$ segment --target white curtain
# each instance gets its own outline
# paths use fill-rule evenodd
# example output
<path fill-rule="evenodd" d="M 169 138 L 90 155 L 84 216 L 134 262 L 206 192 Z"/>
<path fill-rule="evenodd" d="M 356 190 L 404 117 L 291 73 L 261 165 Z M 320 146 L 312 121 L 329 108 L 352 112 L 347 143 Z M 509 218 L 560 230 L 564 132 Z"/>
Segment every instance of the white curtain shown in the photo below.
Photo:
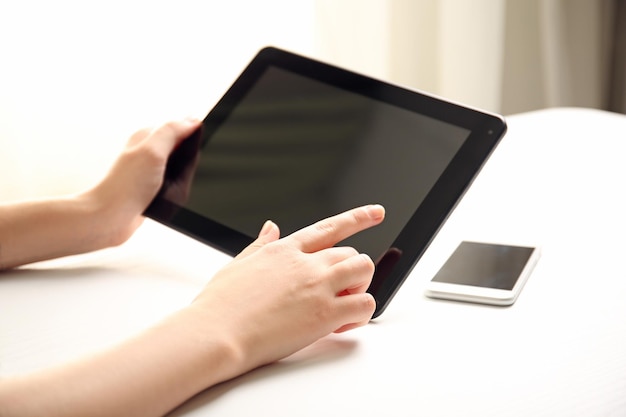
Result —
<path fill-rule="evenodd" d="M 361 72 L 487 110 L 508 114 L 555 106 L 581 106 L 626 112 L 626 90 L 624 86 L 626 37 L 625 0 L 391 0 L 384 1 L 370 0 L 317 0 L 317 53 L 319 57 Z"/>
<path fill-rule="evenodd" d="M 522 1 L 508 0 L 506 4 L 505 25 L 505 49 L 503 57 L 502 112 L 507 113 L 556 106 L 576 106 L 598 108 L 626 112 L 626 108 L 616 99 L 626 93 L 619 80 L 626 71 L 625 65 L 618 71 L 618 61 L 626 46 L 617 34 L 618 29 L 623 32 L 624 19 L 623 0 L 542 0 Z"/>

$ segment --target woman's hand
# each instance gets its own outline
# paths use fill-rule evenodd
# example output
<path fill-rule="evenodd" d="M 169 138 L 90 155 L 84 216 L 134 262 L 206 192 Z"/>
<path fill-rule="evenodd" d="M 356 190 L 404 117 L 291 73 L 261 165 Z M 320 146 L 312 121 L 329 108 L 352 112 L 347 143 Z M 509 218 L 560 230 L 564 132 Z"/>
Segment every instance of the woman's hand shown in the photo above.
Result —
<path fill-rule="evenodd" d="M 375 309 L 375 299 L 367 292 L 374 270 L 374 264 L 368 256 L 348 247 L 333 247 L 337 243 L 362 230 L 379 224 L 384 219 L 384 208 L 376 204 L 354 209 L 321 221 L 279 240 L 279 228 L 270 221 L 266 222 L 258 238 L 229 264 L 215 275 L 189 308 L 199 311 L 203 319 L 198 321 L 198 327 L 210 322 L 208 338 L 229 339 L 240 364 L 232 372 L 232 376 L 285 357 L 332 332 L 341 332 L 363 325 L 369 321 Z"/>
<path fill-rule="evenodd" d="M 172 151 L 185 139 L 189 137 L 200 125 L 200 121 L 193 119 L 187 119 L 166 123 L 158 128 L 141 130 L 132 135 L 123 152 L 118 158 L 105 178 L 95 187 L 82 196 L 95 206 L 107 230 L 102 232 L 106 241 L 105 246 L 121 244 L 129 238 L 143 221 L 143 213 L 162 186 L 167 160 Z"/>

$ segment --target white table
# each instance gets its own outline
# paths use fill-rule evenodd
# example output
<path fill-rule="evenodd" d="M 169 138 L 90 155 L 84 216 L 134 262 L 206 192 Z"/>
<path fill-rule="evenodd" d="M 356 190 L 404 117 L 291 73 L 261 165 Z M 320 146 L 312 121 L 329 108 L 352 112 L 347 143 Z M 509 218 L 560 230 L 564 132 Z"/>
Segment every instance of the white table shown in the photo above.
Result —
<path fill-rule="evenodd" d="M 488 164 L 383 315 L 368 326 L 342 335 L 333 335 L 279 363 L 255 371 L 204 392 L 172 413 L 176 416 L 458 416 L 625 416 L 626 408 L 626 116 L 585 109 L 552 109 L 508 117 L 509 131 Z M 227 256 L 148 220 L 131 240 L 119 248 L 43 263 L 0 275 L 0 376 L 36 369 L 70 359 L 121 340 L 189 302 L 212 274 L 229 260 Z M 458 242 L 464 239 L 542 245 L 542 257 L 516 303 L 508 308 L 432 300 L 423 296 L 423 287 Z"/>

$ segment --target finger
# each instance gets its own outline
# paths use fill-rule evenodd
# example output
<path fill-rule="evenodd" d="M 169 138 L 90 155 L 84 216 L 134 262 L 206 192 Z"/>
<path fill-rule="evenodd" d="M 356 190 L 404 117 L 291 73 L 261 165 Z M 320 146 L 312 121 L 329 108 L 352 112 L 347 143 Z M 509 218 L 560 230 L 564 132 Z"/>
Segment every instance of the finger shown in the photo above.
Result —
<path fill-rule="evenodd" d="M 366 254 L 359 254 L 345 259 L 330 267 L 328 271 L 331 277 L 331 286 L 335 294 L 344 295 L 362 292 L 366 291 L 370 284 L 376 267 L 370 257 Z"/>
<path fill-rule="evenodd" d="M 267 220 L 264 224 L 256 240 L 249 245 L 240 252 L 237 256 L 237 258 L 242 258 L 249 255 L 253 253 L 263 246 L 267 244 L 275 241 L 280 238 L 280 232 L 279 228 L 276 224 L 269 220 Z"/>
<path fill-rule="evenodd" d="M 358 232 L 378 224 L 384 219 L 385 212 L 383 207 L 379 205 L 369 205 L 356 208 L 328 218 L 295 232 L 288 237 L 296 246 L 304 252 L 310 253 L 334 246 L 337 243 Z"/>
<path fill-rule="evenodd" d="M 201 122 L 196 119 L 189 118 L 178 121 L 172 121 L 164 124 L 151 132 L 148 138 L 156 153 L 163 156 L 168 156 L 177 145 L 192 134 L 199 127 Z"/>
<path fill-rule="evenodd" d="M 367 324 L 370 320 L 375 311 L 376 306 L 376 302 L 373 296 L 368 293 L 360 293 L 337 298 L 337 306 L 339 314 L 344 320 L 344 324 L 340 325 L 333 333 L 341 333 Z"/>

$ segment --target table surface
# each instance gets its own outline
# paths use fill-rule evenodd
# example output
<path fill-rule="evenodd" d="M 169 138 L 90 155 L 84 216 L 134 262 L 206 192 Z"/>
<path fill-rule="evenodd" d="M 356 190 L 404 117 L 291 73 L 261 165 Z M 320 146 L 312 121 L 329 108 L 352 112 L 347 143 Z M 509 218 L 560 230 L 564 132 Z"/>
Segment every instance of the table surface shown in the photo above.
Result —
<path fill-rule="evenodd" d="M 309 415 L 412 416 L 626 416 L 626 197 L 626 116 L 588 109 L 562 108 L 510 116 L 508 134 L 383 315 L 365 327 L 340 335 L 331 335 L 284 360 L 209 389 L 171 413 L 175 416 Z M 213 273 L 229 261 L 229 257 L 148 219 L 127 244 L 117 248 L 40 263 L 0 275 L 0 377 L 33 370 L 72 359 L 122 340 L 190 302 Z M 516 303 L 509 308 L 430 299 L 422 295 L 426 284 L 460 240 L 540 245 L 543 255 Z"/>

